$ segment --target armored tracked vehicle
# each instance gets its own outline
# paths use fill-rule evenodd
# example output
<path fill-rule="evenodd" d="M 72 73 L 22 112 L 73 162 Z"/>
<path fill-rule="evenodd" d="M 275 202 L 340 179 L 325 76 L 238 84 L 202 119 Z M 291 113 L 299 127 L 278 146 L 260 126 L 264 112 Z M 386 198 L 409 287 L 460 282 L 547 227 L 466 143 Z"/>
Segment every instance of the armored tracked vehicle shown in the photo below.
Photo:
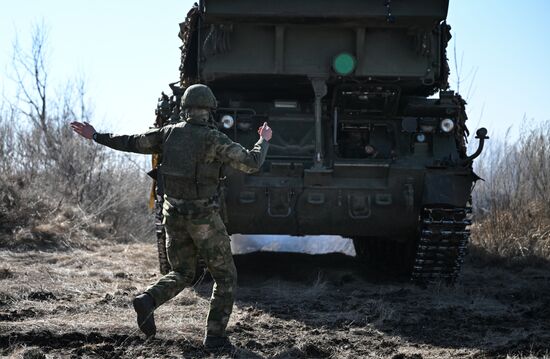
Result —
<path fill-rule="evenodd" d="M 472 160 L 481 153 L 487 130 L 477 130 L 478 150 L 468 157 L 465 100 L 449 89 L 446 49 L 451 35 L 447 22 L 448 0 L 383 1 L 379 0 L 283 0 L 275 1 L 237 0 L 205 0 L 194 6 L 180 27 L 181 49 L 181 88 L 200 82 L 210 86 L 218 99 L 217 119 L 223 132 L 249 149 L 257 139 L 257 128 L 266 120 L 274 131 L 266 163 L 258 173 L 248 175 L 226 168 L 224 187 L 227 228 L 230 233 L 253 234 L 320 235 L 332 234 L 352 238 L 359 258 L 388 261 L 409 272 L 415 281 L 440 280 L 453 282 L 458 275 L 469 238 L 471 189 L 477 177 L 472 170 Z"/>

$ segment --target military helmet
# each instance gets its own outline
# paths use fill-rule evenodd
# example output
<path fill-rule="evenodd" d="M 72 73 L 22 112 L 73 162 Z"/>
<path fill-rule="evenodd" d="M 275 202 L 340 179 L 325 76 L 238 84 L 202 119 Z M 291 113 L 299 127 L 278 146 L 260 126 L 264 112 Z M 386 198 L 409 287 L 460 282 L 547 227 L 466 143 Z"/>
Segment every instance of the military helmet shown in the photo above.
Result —
<path fill-rule="evenodd" d="M 201 84 L 195 84 L 188 87 L 185 91 L 182 98 L 182 107 L 185 108 L 199 107 L 200 108 L 208 108 L 213 109 L 217 107 L 217 102 L 215 97 L 213 93 L 209 87 L 205 85 Z"/>

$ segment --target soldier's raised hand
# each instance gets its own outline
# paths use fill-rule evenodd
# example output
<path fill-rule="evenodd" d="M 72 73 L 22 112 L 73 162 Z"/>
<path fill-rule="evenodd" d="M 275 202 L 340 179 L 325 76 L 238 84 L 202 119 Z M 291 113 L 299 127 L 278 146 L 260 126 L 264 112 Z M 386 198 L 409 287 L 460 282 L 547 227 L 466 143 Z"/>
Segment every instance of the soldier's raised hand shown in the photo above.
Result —
<path fill-rule="evenodd" d="M 267 141 L 268 141 L 271 139 L 272 135 L 272 129 L 268 126 L 267 122 L 264 122 L 264 123 L 258 130 L 259 135 Z"/>
<path fill-rule="evenodd" d="M 78 134 L 88 139 L 92 139 L 93 136 L 96 131 L 94 127 L 88 123 L 87 122 L 83 122 L 83 123 L 75 121 L 70 123 L 71 128 Z"/>

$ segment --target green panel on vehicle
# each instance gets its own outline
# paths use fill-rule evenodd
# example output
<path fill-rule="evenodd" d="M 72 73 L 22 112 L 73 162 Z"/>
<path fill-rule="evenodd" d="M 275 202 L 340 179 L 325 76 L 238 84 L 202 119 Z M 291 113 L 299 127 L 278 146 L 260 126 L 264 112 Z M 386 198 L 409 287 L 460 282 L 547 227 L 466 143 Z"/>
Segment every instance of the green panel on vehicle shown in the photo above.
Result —
<path fill-rule="evenodd" d="M 351 54 L 347 53 L 341 53 L 335 57 L 333 63 L 333 67 L 336 72 L 341 75 L 348 75 L 352 73 L 355 69 L 356 65 L 356 59 Z"/>

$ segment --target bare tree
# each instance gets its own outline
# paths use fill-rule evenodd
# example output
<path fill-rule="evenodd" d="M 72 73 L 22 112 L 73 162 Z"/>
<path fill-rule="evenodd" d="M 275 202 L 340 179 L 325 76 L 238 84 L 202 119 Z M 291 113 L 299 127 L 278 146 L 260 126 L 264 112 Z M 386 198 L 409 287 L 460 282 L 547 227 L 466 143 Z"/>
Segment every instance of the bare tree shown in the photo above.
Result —
<path fill-rule="evenodd" d="M 26 210 L 21 206 L 20 218 L 27 216 L 30 208 L 43 220 L 50 216 L 50 222 L 62 208 L 78 209 L 80 221 L 74 226 L 86 228 L 98 228 L 98 223 L 105 228 L 111 228 L 111 235 L 121 234 L 122 239 L 146 233 L 152 222 L 148 217 L 147 200 L 148 181 L 135 165 L 105 148 L 90 141 L 83 141 L 72 133 L 68 125 L 72 121 L 91 122 L 93 115 L 89 105 L 85 81 L 81 78 L 67 82 L 57 91 L 53 91 L 49 75 L 47 45 L 48 39 L 46 25 L 42 24 L 33 27 L 29 49 L 25 50 L 16 40 L 13 47 L 12 76 L 17 92 L 13 97 L 5 96 L 0 108 L 0 155 L 2 156 L 0 182 L 10 184 L 14 178 L 21 178 L 25 188 L 12 188 L 11 192 L 22 193 L 20 201 L 27 201 Z"/>
<path fill-rule="evenodd" d="M 76 140 L 67 125 L 71 121 L 90 121 L 91 113 L 87 107 L 85 82 L 81 79 L 74 81 L 68 81 L 59 94 L 50 97 L 50 90 L 47 61 L 47 30 L 44 23 L 34 26 L 29 50 L 25 51 L 16 39 L 14 44 L 12 63 L 15 84 L 18 90 L 16 103 L 10 103 L 24 119 L 28 126 L 25 131 L 19 133 L 19 152 L 24 160 L 26 173 L 33 179 L 38 173 L 42 177 L 49 175 L 53 178 L 53 182 L 60 182 L 64 185 L 53 187 L 65 196 L 73 196 L 80 202 L 84 201 L 85 193 L 94 181 L 94 175 L 101 171 L 105 153 L 101 148 Z"/>
<path fill-rule="evenodd" d="M 18 100 L 22 100 L 27 106 L 27 108 L 18 108 L 34 126 L 42 131 L 46 146 L 55 157 L 55 142 L 53 137 L 49 130 L 48 117 L 48 70 L 46 62 L 46 49 L 48 34 L 44 23 L 34 26 L 32 34 L 32 39 L 30 51 L 26 52 L 21 47 L 18 40 L 15 41 L 13 48 L 13 56 L 12 60 L 16 83 L 19 92 Z"/>
<path fill-rule="evenodd" d="M 0 106 L 0 133 L 2 134 L 0 137 L 0 170 L 3 173 L 9 173 L 13 172 L 16 163 L 17 163 L 16 138 L 18 124 L 16 120 L 16 113 L 14 108 L 3 102 Z"/>

